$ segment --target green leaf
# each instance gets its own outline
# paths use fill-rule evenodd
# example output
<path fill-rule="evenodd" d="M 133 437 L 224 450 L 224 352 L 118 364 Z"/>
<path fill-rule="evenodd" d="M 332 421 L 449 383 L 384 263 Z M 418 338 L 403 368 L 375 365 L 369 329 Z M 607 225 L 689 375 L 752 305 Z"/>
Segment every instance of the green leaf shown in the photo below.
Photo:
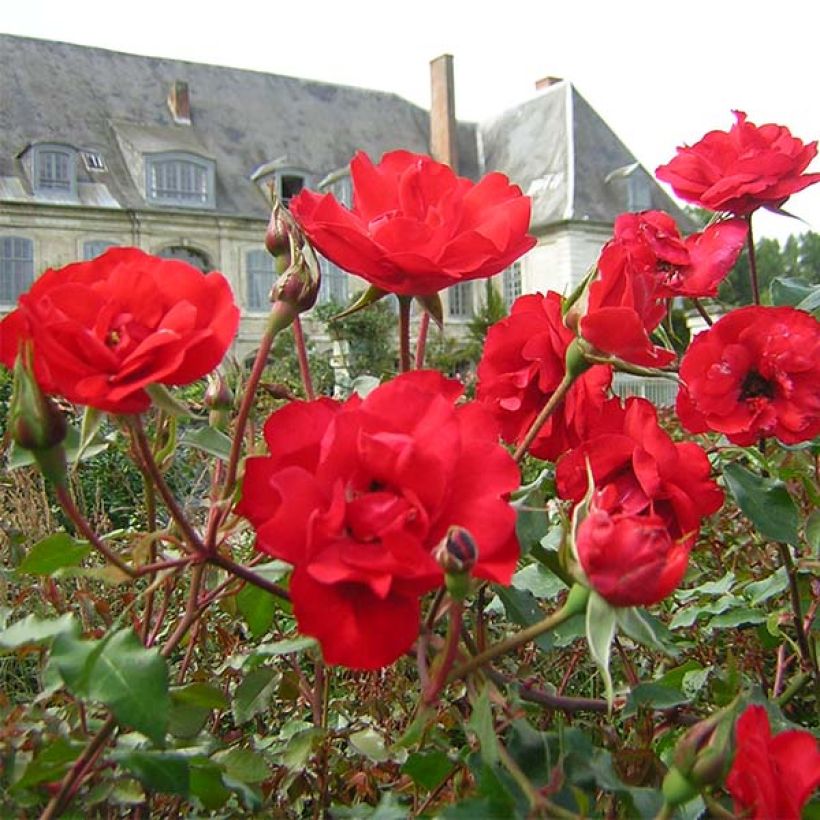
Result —
<path fill-rule="evenodd" d="M 503 604 L 507 615 L 512 622 L 520 626 L 529 626 L 543 620 L 545 616 L 536 599 L 530 592 L 512 587 L 498 587 L 496 593 Z M 549 651 L 553 646 L 553 637 L 549 632 L 540 636 L 535 640 L 535 644 L 544 651 Z"/>
<path fill-rule="evenodd" d="M 418 752 L 410 755 L 401 768 L 401 772 L 408 775 L 416 784 L 429 791 L 438 787 L 452 770 L 454 765 L 445 753 L 438 750 L 428 752 Z"/>
<path fill-rule="evenodd" d="M 230 798 L 231 792 L 224 785 L 221 767 L 209 760 L 192 759 L 189 763 L 189 789 L 191 796 L 196 797 L 206 810 L 214 811 L 220 808 Z"/>
<path fill-rule="evenodd" d="M 52 645 L 51 660 L 57 667 L 68 688 L 77 696 L 99 701 L 109 707 L 118 721 L 141 732 L 158 744 L 162 743 L 169 720 L 170 702 L 167 664 L 156 649 L 146 649 L 130 627 L 119 630 L 98 641 L 82 641 L 66 633 L 59 634 Z"/>
<path fill-rule="evenodd" d="M 472 731 L 479 740 L 482 759 L 489 766 L 494 765 L 499 759 L 496 733 L 495 732 L 492 711 L 489 699 L 489 687 L 485 687 L 473 707 L 472 713 L 466 724 L 466 728 Z"/>
<path fill-rule="evenodd" d="M 79 565 L 92 549 L 88 542 L 75 540 L 65 532 L 57 532 L 35 543 L 16 570 L 20 573 L 38 575 L 49 575 L 60 568 Z"/>
<path fill-rule="evenodd" d="M 145 386 L 145 390 L 151 399 L 154 406 L 164 411 L 171 416 L 187 418 L 192 418 L 193 415 L 187 406 L 175 398 L 166 385 L 155 382 Z"/>
<path fill-rule="evenodd" d="M 622 714 L 624 718 L 634 716 L 639 706 L 648 706 L 657 710 L 672 708 L 689 702 L 689 698 L 679 689 L 664 686 L 654 682 L 639 684 L 630 691 Z"/>
<path fill-rule="evenodd" d="M 523 486 L 516 491 L 512 505 L 517 510 L 516 525 L 516 534 L 524 556 L 546 535 L 549 528 L 549 521 L 546 509 L 547 489 L 552 482 L 551 474 L 545 468 L 531 484 Z"/>
<path fill-rule="evenodd" d="M 75 760 L 83 750 L 83 744 L 70 742 L 62 737 L 58 737 L 45 745 L 27 766 L 22 776 L 13 786 L 13 790 L 25 789 L 43 782 L 48 782 L 60 779 L 67 770 L 71 762 Z"/>
<path fill-rule="evenodd" d="M 781 567 L 766 578 L 762 580 L 748 584 L 743 590 L 743 594 L 749 601 L 752 605 L 758 605 L 786 590 L 788 586 L 788 578 L 785 567 Z"/>
<path fill-rule="evenodd" d="M 75 620 L 73 615 L 67 613 L 55 619 L 44 619 L 32 614 L 14 623 L 0 633 L 0 649 L 9 650 L 32 644 L 46 644 L 62 633 L 67 632 L 79 634 L 79 625 Z"/>
<path fill-rule="evenodd" d="M 796 307 L 812 314 L 820 308 L 820 285 L 815 285 L 812 290 L 812 292 L 803 299 Z"/>
<path fill-rule="evenodd" d="M 85 461 L 104 451 L 109 447 L 108 442 L 102 441 L 95 444 L 89 444 L 81 449 L 81 434 L 76 427 L 68 425 L 66 437 L 63 442 L 67 462 L 72 464 L 80 460 Z M 13 442 L 7 454 L 7 467 L 9 471 L 20 468 L 34 465 L 36 460 L 32 452 L 21 448 Z"/>
<path fill-rule="evenodd" d="M 675 597 L 681 600 L 686 600 L 694 597 L 703 596 L 719 596 L 727 594 L 733 588 L 735 581 L 735 576 L 733 572 L 729 571 L 717 581 L 710 581 L 693 588 L 687 589 L 681 589 L 676 592 Z"/>
<path fill-rule="evenodd" d="M 257 639 L 269 631 L 272 625 L 277 606 L 276 599 L 270 592 L 252 584 L 247 584 L 236 594 L 236 600 L 239 611 L 249 626 L 253 638 Z"/>
<path fill-rule="evenodd" d="M 254 669 L 248 672 L 235 691 L 232 705 L 234 720 L 238 725 L 244 724 L 255 716 L 267 710 L 270 704 L 272 695 L 277 683 L 275 672 L 271 669 L 263 667 Z"/>
<path fill-rule="evenodd" d="M 707 629 L 728 628 L 753 625 L 766 622 L 766 613 L 761 610 L 757 610 L 744 607 L 740 607 L 718 614 L 709 621 L 706 626 Z"/>
<path fill-rule="evenodd" d="M 808 517 L 806 521 L 805 530 L 806 539 L 810 546 L 816 557 L 820 556 L 820 509 L 815 509 Z"/>
<path fill-rule="evenodd" d="M 770 284 L 770 288 L 771 304 L 775 306 L 797 306 L 812 295 L 813 290 L 812 286 L 803 280 L 785 277 L 779 277 L 772 280 Z"/>
<path fill-rule="evenodd" d="M 624 607 L 616 609 L 616 617 L 618 625 L 621 631 L 637 642 L 673 656 L 677 654 L 677 650 L 668 639 L 665 644 L 659 636 L 668 631 L 664 625 L 653 619 L 645 612 L 636 607 Z"/>
<path fill-rule="evenodd" d="M 385 744 L 384 738 L 381 734 L 371 727 L 367 727 L 350 735 L 349 740 L 352 746 L 361 754 L 378 763 L 388 760 L 390 756 Z"/>
<path fill-rule="evenodd" d="M 231 447 L 231 440 L 228 436 L 216 429 L 209 426 L 186 429 L 179 441 L 179 445 L 193 448 L 226 462 L 229 458 Z"/>
<path fill-rule="evenodd" d="M 171 689 L 170 694 L 175 701 L 210 709 L 226 707 L 228 702 L 223 691 L 214 685 L 198 682 Z"/>
<path fill-rule="evenodd" d="M 139 779 L 149 790 L 167 794 L 174 794 L 186 797 L 190 794 L 190 770 L 188 758 L 178 753 L 134 750 L 125 752 L 117 751 L 110 755 L 113 759 Z"/>
<path fill-rule="evenodd" d="M 743 512 L 764 537 L 780 542 L 785 542 L 795 546 L 799 545 L 797 508 L 785 485 L 776 479 L 764 478 L 747 470 L 735 462 L 725 466 L 723 473 L 727 486 Z"/>
<path fill-rule="evenodd" d="M 257 752 L 246 748 L 234 748 L 229 750 L 218 752 L 213 755 L 213 759 L 224 767 L 225 773 L 231 778 L 245 783 L 252 784 L 263 782 L 270 776 L 270 770 L 263 756 Z"/>
<path fill-rule="evenodd" d="M 262 644 L 254 650 L 254 654 L 269 656 L 279 656 L 292 653 L 299 653 L 311 648 L 317 646 L 317 642 L 314 638 L 308 637 L 297 637 L 299 638 L 285 639 L 268 643 Z"/>
<path fill-rule="evenodd" d="M 182 738 L 193 738 L 201 731 L 214 709 L 227 707 L 227 700 L 223 692 L 214 686 L 203 683 L 193 683 L 186 686 L 170 689 L 171 705 L 168 730 L 172 736 Z"/>
<path fill-rule="evenodd" d="M 586 612 L 586 635 L 591 655 L 602 676 L 604 682 L 606 699 L 611 710 L 614 697 L 613 684 L 609 669 L 611 645 L 614 638 L 617 619 L 616 610 L 595 591 L 591 589 Z"/>
<path fill-rule="evenodd" d="M 555 600 L 559 594 L 567 588 L 565 583 L 552 572 L 541 564 L 530 564 L 514 574 L 511 584 L 517 589 L 529 592 L 537 599 L 548 600 Z"/>

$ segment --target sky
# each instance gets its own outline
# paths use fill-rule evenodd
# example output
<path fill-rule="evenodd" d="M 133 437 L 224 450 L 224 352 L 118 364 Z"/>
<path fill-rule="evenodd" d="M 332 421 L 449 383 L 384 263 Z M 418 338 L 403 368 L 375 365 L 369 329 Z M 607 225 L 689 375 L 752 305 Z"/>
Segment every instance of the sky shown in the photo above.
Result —
<path fill-rule="evenodd" d="M 820 68 L 817 39 L 820 8 L 815 0 L 780 0 L 765 4 L 742 0 L 539 0 L 411 0 L 405 4 L 394 0 L 232 0 L 226 4 L 165 0 L 142 0 L 138 5 L 95 0 L 0 0 L 0 31 L 148 55 L 243 68 L 390 91 L 425 107 L 429 106 L 429 61 L 444 52 L 454 55 L 457 117 L 463 120 L 485 120 L 535 95 L 534 81 L 549 75 L 569 79 L 650 172 L 673 157 L 676 146 L 694 143 L 709 130 L 730 128 L 734 109 L 744 110 L 753 123 L 776 122 L 807 142 L 820 138 Z M 763 213 L 755 215 L 754 234 L 784 240 L 789 234 L 820 229 L 820 188 L 820 183 L 792 197 L 784 208 L 804 221 Z M 818 158 L 809 170 L 820 171 Z"/>

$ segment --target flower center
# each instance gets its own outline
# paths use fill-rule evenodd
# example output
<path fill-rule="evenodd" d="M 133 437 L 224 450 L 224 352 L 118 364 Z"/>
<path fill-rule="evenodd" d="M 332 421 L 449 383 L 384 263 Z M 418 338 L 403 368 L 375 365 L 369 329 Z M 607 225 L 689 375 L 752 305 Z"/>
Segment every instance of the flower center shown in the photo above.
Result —
<path fill-rule="evenodd" d="M 740 396 L 741 400 L 747 400 L 759 398 L 773 399 L 775 395 L 775 388 L 772 382 L 766 379 L 756 371 L 752 370 L 747 373 L 741 388 L 741 392 Z"/>
<path fill-rule="evenodd" d="M 118 330 L 111 330 L 107 335 L 105 341 L 106 346 L 110 348 L 116 348 L 120 342 L 121 336 Z"/>

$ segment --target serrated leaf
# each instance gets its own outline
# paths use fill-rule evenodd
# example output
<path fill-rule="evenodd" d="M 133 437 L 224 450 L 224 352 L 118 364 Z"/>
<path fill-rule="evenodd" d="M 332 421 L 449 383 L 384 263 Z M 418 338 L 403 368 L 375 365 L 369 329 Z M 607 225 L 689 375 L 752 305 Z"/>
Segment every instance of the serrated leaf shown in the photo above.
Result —
<path fill-rule="evenodd" d="M 79 565 L 92 549 L 88 542 L 76 540 L 64 532 L 57 532 L 35 543 L 18 567 L 16 571 L 23 574 L 40 575 L 49 575 L 59 569 L 66 567 L 73 567 Z"/>
<path fill-rule="evenodd" d="M 813 313 L 819 309 L 820 309 L 820 286 L 815 285 L 812 290 L 797 306 L 798 309 L 811 313 Z"/>
<path fill-rule="evenodd" d="M 179 445 L 193 448 L 226 462 L 229 458 L 231 447 L 231 439 L 219 430 L 209 426 L 186 429 L 179 441 Z"/>
<path fill-rule="evenodd" d="M 766 622 L 766 614 L 764 611 L 752 609 L 745 607 L 741 607 L 718 614 L 709 621 L 706 626 L 707 629 L 728 628 L 760 624 Z"/>
<path fill-rule="evenodd" d="M 269 656 L 279 656 L 292 653 L 298 653 L 314 647 L 318 645 L 316 639 L 309 637 L 299 637 L 262 644 L 254 650 L 254 654 Z"/>
<path fill-rule="evenodd" d="M 677 654 L 676 649 L 668 643 L 664 644 L 660 639 L 651 621 L 643 611 L 636 607 L 623 607 L 616 610 L 617 623 L 622 632 L 634 640 L 646 646 L 654 648 L 666 654 L 673 655 Z"/>
<path fill-rule="evenodd" d="M 227 699 L 223 691 L 214 685 L 200 682 L 196 682 L 184 686 L 171 689 L 170 693 L 172 698 L 176 701 L 211 709 L 227 707 Z"/>
<path fill-rule="evenodd" d="M 472 731 L 476 736 L 480 744 L 482 760 L 489 766 L 493 766 L 499 759 L 497 740 L 489 697 L 489 688 L 485 687 L 474 704 L 472 713 L 466 724 L 466 728 Z"/>
<path fill-rule="evenodd" d="M 79 634 L 79 625 L 69 612 L 55 619 L 45 619 L 32 614 L 12 624 L 0 633 L 0 648 L 7 650 L 16 649 L 26 645 L 35 644 L 46 644 L 62 633 L 67 632 Z"/>
<path fill-rule="evenodd" d="M 603 678 L 605 689 L 605 697 L 611 710 L 614 697 L 614 693 L 612 680 L 609 668 L 612 642 L 614 638 L 617 620 L 615 608 L 603 599 L 595 590 L 591 589 L 586 611 L 586 636 L 591 655 Z"/>
<path fill-rule="evenodd" d="M 124 628 L 98 641 L 84 641 L 65 633 L 58 635 L 52 647 L 51 660 L 57 667 L 67 687 L 77 696 L 99 701 L 111 709 L 118 722 L 134 728 L 152 739 L 157 744 L 162 743 L 168 723 L 170 707 L 167 663 L 156 649 L 146 649 L 131 628 Z"/>
<path fill-rule="evenodd" d="M 206 810 L 213 811 L 220 809 L 231 795 L 231 791 L 224 785 L 221 766 L 209 760 L 194 759 L 189 762 L 189 793 L 198 800 Z"/>
<path fill-rule="evenodd" d="M 276 675 L 272 669 L 264 668 L 257 668 L 248 672 L 235 691 L 232 705 L 234 720 L 239 726 L 268 709 L 276 684 Z"/>
<path fill-rule="evenodd" d="M 388 760 L 390 757 L 385 744 L 384 737 L 372 727 L 368 727 L 357 732 L 352 733 L 349 738 L 351 745 L 361 754 L 378 763 Z"/>
<path fill-rule="evenodd" d="M 799 545 L 797 508 L 784 483 L 775 479 L 761 477 L 734 463 L 725 466 L 723 473 L 727 486 L 743 512 L 764 537 L 780 542 L 785 542 L 795 546 Z"/>
<path fill-rule="evenodd" d="M 679 689 L 669 687 L 653 682 L 639 684 L 630 691 L 622 714 L 624 718 L 634 716 L 639 706 L 648 706 L 657 710 L 672 708 L 689 702 L 689 698 Z"/>
<path fill-rule="evenodd" d="M 709 581 L 693 588 L 685 589 L 681 589 L 676 592 L 675 597 L 681 600 L 685 600 L 693 597 L 702 596 L 719 596 L 727 594 L 733 588 L 735 581 L 735 576 L 733 572 L 729 571 L 716 581 Z"/>
<path fill-rule="evenodd" d="M 545 615 L 534 596 L 530 592 L 512 587 L 498 587 L 496 592 L 503 605 L 508 618 L 514 623 L 520 626 L 530 626 L 544 619 Z M 551 633 L 545 633 L 537 638 L 534 642 L 541 650 L 548 651 L 552 648 L 554 641 Z"/>
<path fill-rule="evenodd" d="M 227 776 L 244 783 L 253 784 L 262 782 L 270 776 L 270 770 L 263 756 L 257 752 L 246 748 L 235 748 L 215 753 L 212 759 L 220 764 L 224 769 Z"/>
<path fill-rule="evenodd" d="M 788 578 L 785 567 L 781 567 L 770 575 L 769 577 L 759 581 L 748 584 L 743 590 L 743 594 L 749 601 L 752 605 L 758 605 L 786 590 L 788 586 Z"/>
<path fill-rule="evenodd" d="M 83 744 L 70 742 L 61 737 L 57 737 L 42 748 L 36 756 L 30 761 L 22 775 L 12 786 L 13 791 L 29 788 L 40 783 L 52 781 L 60 779 L 67 770 L 71 762 L 75 760 L 84 749 Z"/>
<path fill-rule="evenodd" d="M 775 306 L 797 306 L 812 295 L 813 290 L 812 286 L 803 280 L 786 277 L 779 277 L 772 280 L 770 284 L 770 290 L 771 304 Z"/>
<path fill-rule="evenodd" d="M 416 784 L 429 791 L 438 787 L 452 770 L 454 764 L 444 752 L 437 750 L 429 752 L 418 752 L 410 755 L 401 768 L 401 772 L 409 776 Z"/>
<path fill-rule="evenodd" d="M 269 631 L 272 625 L 277 606 L 277 602 L 274 596 L 266 590 L 252 584 L 247 584 L 237 593 L 236 598 L 237 607 L 247 623 L 253 638 L 257 639 Z"/>
<path fill-rule="evenodd" d="M 541 564 L 530 564 L 514 574 L 512 580 L 512 584 L 515 588 L 529 592 L 536 598 L 543 600 L 554 600 L 563 591 L 567 588 L 565 583 L 551 571 Z"/>
<path fill-rule="evenodd" d="M 178 753 L 135 750 L 131 751 L 116 751 L 110 756 L 141 781 L 149 790 L 166 794 L 174 794 L 186 797 L 190 794 L 190 771 L 188 758 Z"/>

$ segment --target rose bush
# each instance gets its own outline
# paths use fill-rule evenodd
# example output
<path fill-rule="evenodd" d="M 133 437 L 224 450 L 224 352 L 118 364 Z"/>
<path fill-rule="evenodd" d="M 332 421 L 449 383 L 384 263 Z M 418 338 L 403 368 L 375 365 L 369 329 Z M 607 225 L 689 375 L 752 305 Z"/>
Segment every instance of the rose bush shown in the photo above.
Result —
<path fill-rule="evenodd" d="M 788 444 L 809 440 L 820 434 L 820 373 L 816 364 L 820 358 L 820 323 L 806 312 L 788 307 L 768 307 L 750 306 L 732 311 L 694 339 L 681 361 L 680 374 L 683 383 L 677 399 L 677 413 L 684 426 L 691 432 L 713 431 L 723 433 L 733 442 L 744 446 L 755 443 L 760 437 L 773 436 Z"/>
<path fill-rule="evenodd" d="M 546 296 L 539 294 L 525 295 L 516 300 L 509 316 L 493 325 L 488 332 L 477 372 L 478 378 L 477 399 L 490 407 L 500 425 L 502 436 L 508 443 L 518 443 L 523 439 L 540 410 L 565 377 L 567 349 L 576 336 L 563 322 L 561 296 L 549 291 Z M 562 453 L 578 444 L 590 432 L 604 404 L 612 375 L 610 366 L 597 365 L 591 368 L 576 379 L 560 406 L 549 418 L 529 448 L 529 452 L 538 458 L 554 460 Z"/>
<path fill-rule="evenodd" d="M 817 747 L 817 742 L 810 732 L 798 730 L 785 731 L 772 736 L 768 716 L 764 707 L 751 704 L 743 713 L 736 723 L 736 747 L 734 760 L 726 782 L 726 787 L 733 799 L 735 812 L 753 820 L 799 820 L 802 808 L 820 782 L 820 752 Z"/>
<path fill-rule="evenodd" d="M 305 189 L 290 204 L 291 212 L 316 248 L 341 268 L 358 275 L 384 291 L 410 296 L 428 295 L 462 281 L 488 277 L 501 271 L 535 245 L 536 239 L 528 234 L 531 201 L 501 173 L 489 173 L 476 183 L 458 176 L 448 167 L 427 157 L 402 150 L 386 153 L 379 164 L 374 165 L 366 154 L 359 151 L 349 165 L 354 194 L 353 209 L 344 208 L 332 194 L 320 195 Z"/>
<path fill-rule="evenodd" d="M 519 485 L 518 467 L 497 441 L 498 431 L 489 413 L 477 403 L 454 406 L 462 386 L 432 371 L 417 371 L 399 377 L 373 391 L 364 401 L 354 396 L 343 404 L 326 399 L 290 404 L 267 419 L 264 432 L 270 455 L 249 458 L 238 510 L 256 529 L 256 548 L 294 565 L 290 591 L 300 632 L 318 638 L 327 662 L 355 668 L 376 669 L 392 662 L 409 649 L 419 630 L 420 596 L 444 583 L 442 571 L 431 554 L 454 524 L 468 530 L 479 549 L 473 575 L 501 584 L 509 583 L 519 552 L 514 529 L 515 514 L 505 497 Z"/>
<path fill-rule="evenodd" d="M 139 413 L 151 406 L 146 387 L 153 384 L 184 385 L 205 376 L 219 364 L 233 340 L 240 320 L 228 281 L 217 272 L 205 275 L 185 262 L 156 258 L 135 248 L 112 248 L 96 259 L 46 271 L 20 299 L 18 308 L 0 322 L 0 361 L 12 368 L 22 341 L 31 340 L 35 374 L 43 389 L 78 403 L 113 413 Z"/>
<path fill-rule="evenodd" d="M 678 196 L 713 211 L 726 211 L 743 217 L 761 207 L 778 209 L 793 194 L 820 180 L 820 173 L 804 173 L 817 152 L 817 141 L 806 144 L 792 135 L 786 127 L 773 124 L 757 126 L 747 120 L 745 112 L 735 111 L 736 121 L 729 131 L 711 131 L 695 144 L 678 148 L 677 155 L 668 163 L 656 168 L 656 176 L 671 185 Z"/>
<path fill-rule="evenodd" d="M 720 509 L 724 494 L 710 477 L 711 467 L 705 454 L 694 442 L 675 443 L 658 424 L 655 408 L 644 399 L 630 398 L 623 405 L 616 399 L 608 403 L 592 436 L 557 462 L 556 483 L 559 496 L 579 504 L 588 493 L 588 469 L 592 473 L 594 488 L 587 509 L 574 534 L 575 553 L 590 585 L 604 598 L 616 606 L 648 605 L 660 601 L 680 584 L 703 518 Z"/>

